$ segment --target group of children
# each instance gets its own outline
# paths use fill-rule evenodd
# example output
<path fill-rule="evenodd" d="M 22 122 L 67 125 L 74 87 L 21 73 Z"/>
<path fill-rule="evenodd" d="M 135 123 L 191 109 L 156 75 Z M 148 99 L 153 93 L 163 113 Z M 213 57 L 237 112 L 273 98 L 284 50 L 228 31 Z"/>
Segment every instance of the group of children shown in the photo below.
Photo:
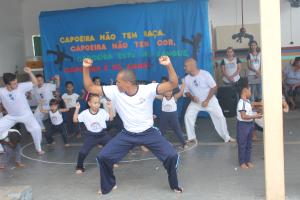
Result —
<path fill-rule="evenodd" d="M 35 116 L 42 128 L 48 147 L 55 144 L 53 137 L 54 133 L 59 133 L 61 136 L 65 147 L 71 146 L 68 141 L 69 137 L 75 134 L 78 136 L 83 135 L 84 137 L 84 141 L 79 153 L 76 169 L 76 174 L 82 174 L 84 171 L 84 167 L 83 163 L 86 157 L 92 148 L 97 145 L 105 145 L 111 138 L 107 131 L 106 121 L 112 121 L 116 114 L 115 108 L 111 104 L 105 97 L 100 97 L 94 94 L 85 92 L 82 97 L 74 92 L 74 86 L 72 82 L 68 81 L 65 83 L 66 93 L 60 96 L 59 87 L 60 78 L 56 75 L 53 79 L 56 84 L 48 83 L 43 83 L 43 77 L 39 74 L 35 76 L 40 82 L 40 86 L 32 90 L 30 97 L 34 96 L 39 103 L 35 111 Z M 184 87 L 183 83 L 180 90 L 177 94 L 173 95 L 173 92 L 168 92 L 162 96 L 158 96 L 155 98 L 162 100 L 162 109 L 159 126 L 162 134 L 165 135 L 167 126 L 170 125 L 184 149 L 186 146 L 186 142 L 184 138 L 178 118 L 177 107 L 176 101 L 183 95 Z M 4 142 L 2 143 L 4 154 L 0 167 L 3 168 L 8 164 L 8 157 L 11 157 L 12 151 L 9 147 L 14 148 L 17 166 L 23 166 L 20 160 L 20 145 L 9 146 Z M 79 114 L 80 107 L 79 100 L 84 98 L 87 102 L 88 109 L 84 110 Z M 86 132 L 80 133 L 79 123 L 83 123 L 86 128 Z M 94 77 L 93 82 L 98 85 L 100 85 L 100 77 Z M 50 124 L 46 129 L 43 120 L 49 119 Z M 1 107 L 0 114 L 4 113 L 3 107 Z M 100 108 L 101 103 L 104 109 Z M 0 142 L 5 141 L 1 139 Z"/>
<path fill-rule="evenodd" d="M 84 161 L 91 149 L 97 145 L 104 145 L 108 143 L 111 138 L 107 130 L 107 122 L 112 120 L 116 116 L 116 112 L 112 104 L 104 97 L 99 97 L 98 95 L 87 93 L 82 97 L 74 92 L 74 84 L 68 80 L 65 85 L 66 89 L 66 93 L 60 96 L 57 90 L 58 84 L 52 98 L 47 98 L 43 97 L 42 92 L 39 96 L 38 112 L 47 115 L 50 120 L 50 126 L 44 135 L 48 146 L 56 144 L 53 138 L 53 133 L 60 133 L 65 147 L 69 147 L 68 136 L 76 134 L 77 136 L 81 135 L 78 123 L 83 123 L 87 129 L 82 134 L 84 137 L 84 141 L 78 155 L 76 170 L 76 174 L 82 174 L 84 171 Z M 237 130 L 238 158 L 240 167 L 244 169 L 253 167 L 251 160 L 251 151 L 254 126 L 254 120 L 262 118 L 262 113 L 253 112 L 253 105 L 250 101 L 251 95 L 251 91 L 249 86 L 243 86 L 240 95 L 240 99 L 237 106 Z M 187 141 L 186 141 L 178 119 L 177 104 L 177 100 L 183 96 L 185 84 L 183 80 L 179 92 L 174 94 L 172 90 L 156 97 L 158 99 L 162 101 L 161 113 L 159 120 L 159 128 L 162 134 L 165 135 L 168 124 L 175 133 L 183 148 L 187 147 Z M 18 167 L 23 167 L 20 156 L 20 146 L 19 144 L 21 136 L 18 130 L 10 129 L 0 140 L 4 151 L 4 155 L 0 164 L 0 169 L 3 169 L 7 165 L 12 154 L 15 153 L 15 162 Z M 80 105 L 78 102 L 81 98 L 86 99 L 88 108 L 79 113 L 80 109 Z M 100 85 L 100 78 L 97 77 L 92 80 L 95 84 Z M 0 111 L 1 115 L 4 111 L 2 106 Z M 59 81 L 59 77 L 56 76 L 54 80 Z M 102 102 L 104 109 L 100 108 Z M 67 123 L 65 128 L 64 120 Z M 38 79 L 41 76 L 37 75 Z M 63 113 L 66 114 L 64 118 Z"/>

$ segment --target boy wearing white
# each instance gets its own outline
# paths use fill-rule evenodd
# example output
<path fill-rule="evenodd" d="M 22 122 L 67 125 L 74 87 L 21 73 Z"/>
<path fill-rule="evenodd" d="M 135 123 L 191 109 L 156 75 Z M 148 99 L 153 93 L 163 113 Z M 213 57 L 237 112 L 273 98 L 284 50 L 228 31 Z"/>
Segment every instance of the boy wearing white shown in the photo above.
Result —
<path fill-rule="evenodd" d="M 50 100 L 55 98 L 53 94 L 59 87 L 59 77 L 57 74 L 54 78 L 56 82 L 56 84 L 48 83 L 44 83 L 44 79 L 42 75 L 41 74 L 37 74 L 36 77 L 38 85 L 37 83 L 37 85 L 33 87 L 33 91 L 32 92 L 35 98 L 38 103 L 43 102 L 43 108 L 49 110 L 49 104 Z M 42 106 L 39 104 L 34 113 L 34 115 L 40 125 L 43 131 L 44 129 L 45 131 L 45 127 L 43 123 L 43 120 L 46 120 L 48 117 L 47 113 L 43 113 L 42 114 L 40 106 Z"/>
<path fill-rule="evenodd" d="M 240 96 L 241 98 L 238 103 L 237 108 L 237 132 L 238 154 L 238 158 L 240 166 L 242 169 L 246 169 L 254 167 L 254 166 L 251 162 L 252 137 L 254 125 L 253 127 L 253 121 L 262 117 L 262 115 L 253 113 L 252 108 L 252 106 L 250 102 L 251 93 L 249 87 L 250 86 L 243 86 Z"/>
<path fill-rule="evenodd" d="M 78 100 L 80 96 L 79 94 L 75 93 L 74 92 L 74 85 L 72 81 L 67 81 L 65 84 L 66 90 L 66 94 L 65 92 L 62 96 L 63 101 L 65 102 L 66 108 L 70 109 L 69 110 L 66 114 L 66 122 L 67 132 L 69 136 L 75 134 L 78 136 L 76 137 L 80 137 L 79 128 L 78 124 L 73 122 L 73 116 L 75 111 L 76 103 Z"/>

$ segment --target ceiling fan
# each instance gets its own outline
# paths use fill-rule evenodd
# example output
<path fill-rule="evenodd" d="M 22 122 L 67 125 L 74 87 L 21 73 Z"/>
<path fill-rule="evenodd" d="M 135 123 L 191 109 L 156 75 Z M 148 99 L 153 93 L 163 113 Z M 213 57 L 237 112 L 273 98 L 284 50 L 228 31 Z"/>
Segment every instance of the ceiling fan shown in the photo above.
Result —
<path fill-rule="evenodd" d="M 242 18 L 242 27 L 240 28 L 240 32 L 236 33 L 232 35 L 232 39 L 239 43 L 242 43 L 243 39 L 247 39 L 249 40 L 248 44 L 249 44 L 254 40 L 254 36 L 253 35 L 246 32 L 246 28 L 244 26 L 244 0 L 241 0 L 241 4 Z"/>

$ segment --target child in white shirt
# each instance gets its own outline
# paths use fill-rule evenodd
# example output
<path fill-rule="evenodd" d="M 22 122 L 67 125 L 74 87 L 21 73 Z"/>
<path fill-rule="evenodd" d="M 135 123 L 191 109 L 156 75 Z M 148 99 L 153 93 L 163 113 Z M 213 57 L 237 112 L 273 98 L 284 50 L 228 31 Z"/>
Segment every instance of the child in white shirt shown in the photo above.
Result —
<path fill-rule="evenodd" d="M 73 122 L 73 116 L 75 111 L 76 103 L 78 100 L 80 96 L 79 94 L 75 93 L 74 92 L 74 85 L 72 81 L 67 81 L 65 84 L 66 90 L 67 92 L 62 95 L 62 98 L 65 104 L 66 108 L 70 109 L 69 110 L 66 114 L 66 120 L 67 130 L 67 134 L 70 136 L 74 134 L 76 134 L 79 138 L 80 132 L 79 134 L 79 129 L 78 124 Z"/>
<path fill-rule="evenodd" d="M 241 94 L 241 98 L 238 103 L 237 108 L 237 134 L 238 154 L 238 158 L 240 166 L 243 169 L 253 168 L 254 166 L 251 162 L 252 137 L 253 130 L 254 126 L 254 120 L 257 119 L 262 118 L 262 115 L 253 113 L 252 108 L 252 106 L 249 99 L 251 98 L 251 92 L 249 86 L 244 86 L 242 89 Z"/>
<path fill-rule="evenodd" d="M 87 130 L 84 136 L 84 142 L 79 153 L 78 158 L 76 169 L 76 174 L 81 174 L 85 171 L 83 164 L 86 157 L 89 153 L 91 149 L 95 146 L 99 144 L 104 145 L 108 143 L 111 138 L 106 131 L 106 121 L 113 120 L 113 115 L 110 102 L 108 102 L 109 114 L 104 109 L 100 108 L 100 97 L 97 95 L 89 93 L 88 100 L 89 109 L 84 110 L 79 114 L 80 105 L 78 102 L 76 105 L 76 109 L 74 113 L 73 120 L 75 123 L 82 122 L 85 124 Z"/>
<path fill-rule="evenodd" d="M 59 104 L 58 100 L 54 99 L 51 99 L 49 103 L 50 110 L 45 110 L 43 107 L 43 102 L 40 103 L 40 111 L 43 113 L 45 113 L 49 114 L 50 119 L 51 123 L 50 127 L 47 131 L 45 135 L 47 141 L 47 145 L 55 144 L 53 139 L 53 135 L 55 132 L 59 132 L 61 134 L 65 147 L 68 147 L 69 145 L 67 141 L 67 135 L 63 122 L 62 112 L 68 112 L 69 110 L 70 109 L 66 108 L 59 109 Z"/>

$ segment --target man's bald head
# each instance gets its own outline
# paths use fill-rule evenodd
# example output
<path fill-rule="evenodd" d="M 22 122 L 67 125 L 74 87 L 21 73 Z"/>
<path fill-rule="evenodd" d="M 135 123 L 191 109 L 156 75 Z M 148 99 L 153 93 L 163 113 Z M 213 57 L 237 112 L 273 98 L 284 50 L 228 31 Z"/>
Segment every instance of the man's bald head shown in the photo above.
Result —
<path fill-rule="evenodd" d="M 133 70 L 127 69 L 123 69 L 118 73 L 116 81 L 116 85 L 118 86 L 119 91 L 124 92 L 126 92 L 131 88 L 136 85 L 136 76 Z"/>
<path fill-rule="evenodd" d="M 184 65 L 185 72 L 189 74 L 197 70 L 197 64 L 196 60 L 192 58 L 189 58 L 185 60 Z"/>
<path fill-rule="evenodd" d="M 133 85 L 136 85 L 136 76 L 133 70 L 129 69 L 123 69 L 119 72 L 120 78 L 124 81 L 129 82 Z"/>

